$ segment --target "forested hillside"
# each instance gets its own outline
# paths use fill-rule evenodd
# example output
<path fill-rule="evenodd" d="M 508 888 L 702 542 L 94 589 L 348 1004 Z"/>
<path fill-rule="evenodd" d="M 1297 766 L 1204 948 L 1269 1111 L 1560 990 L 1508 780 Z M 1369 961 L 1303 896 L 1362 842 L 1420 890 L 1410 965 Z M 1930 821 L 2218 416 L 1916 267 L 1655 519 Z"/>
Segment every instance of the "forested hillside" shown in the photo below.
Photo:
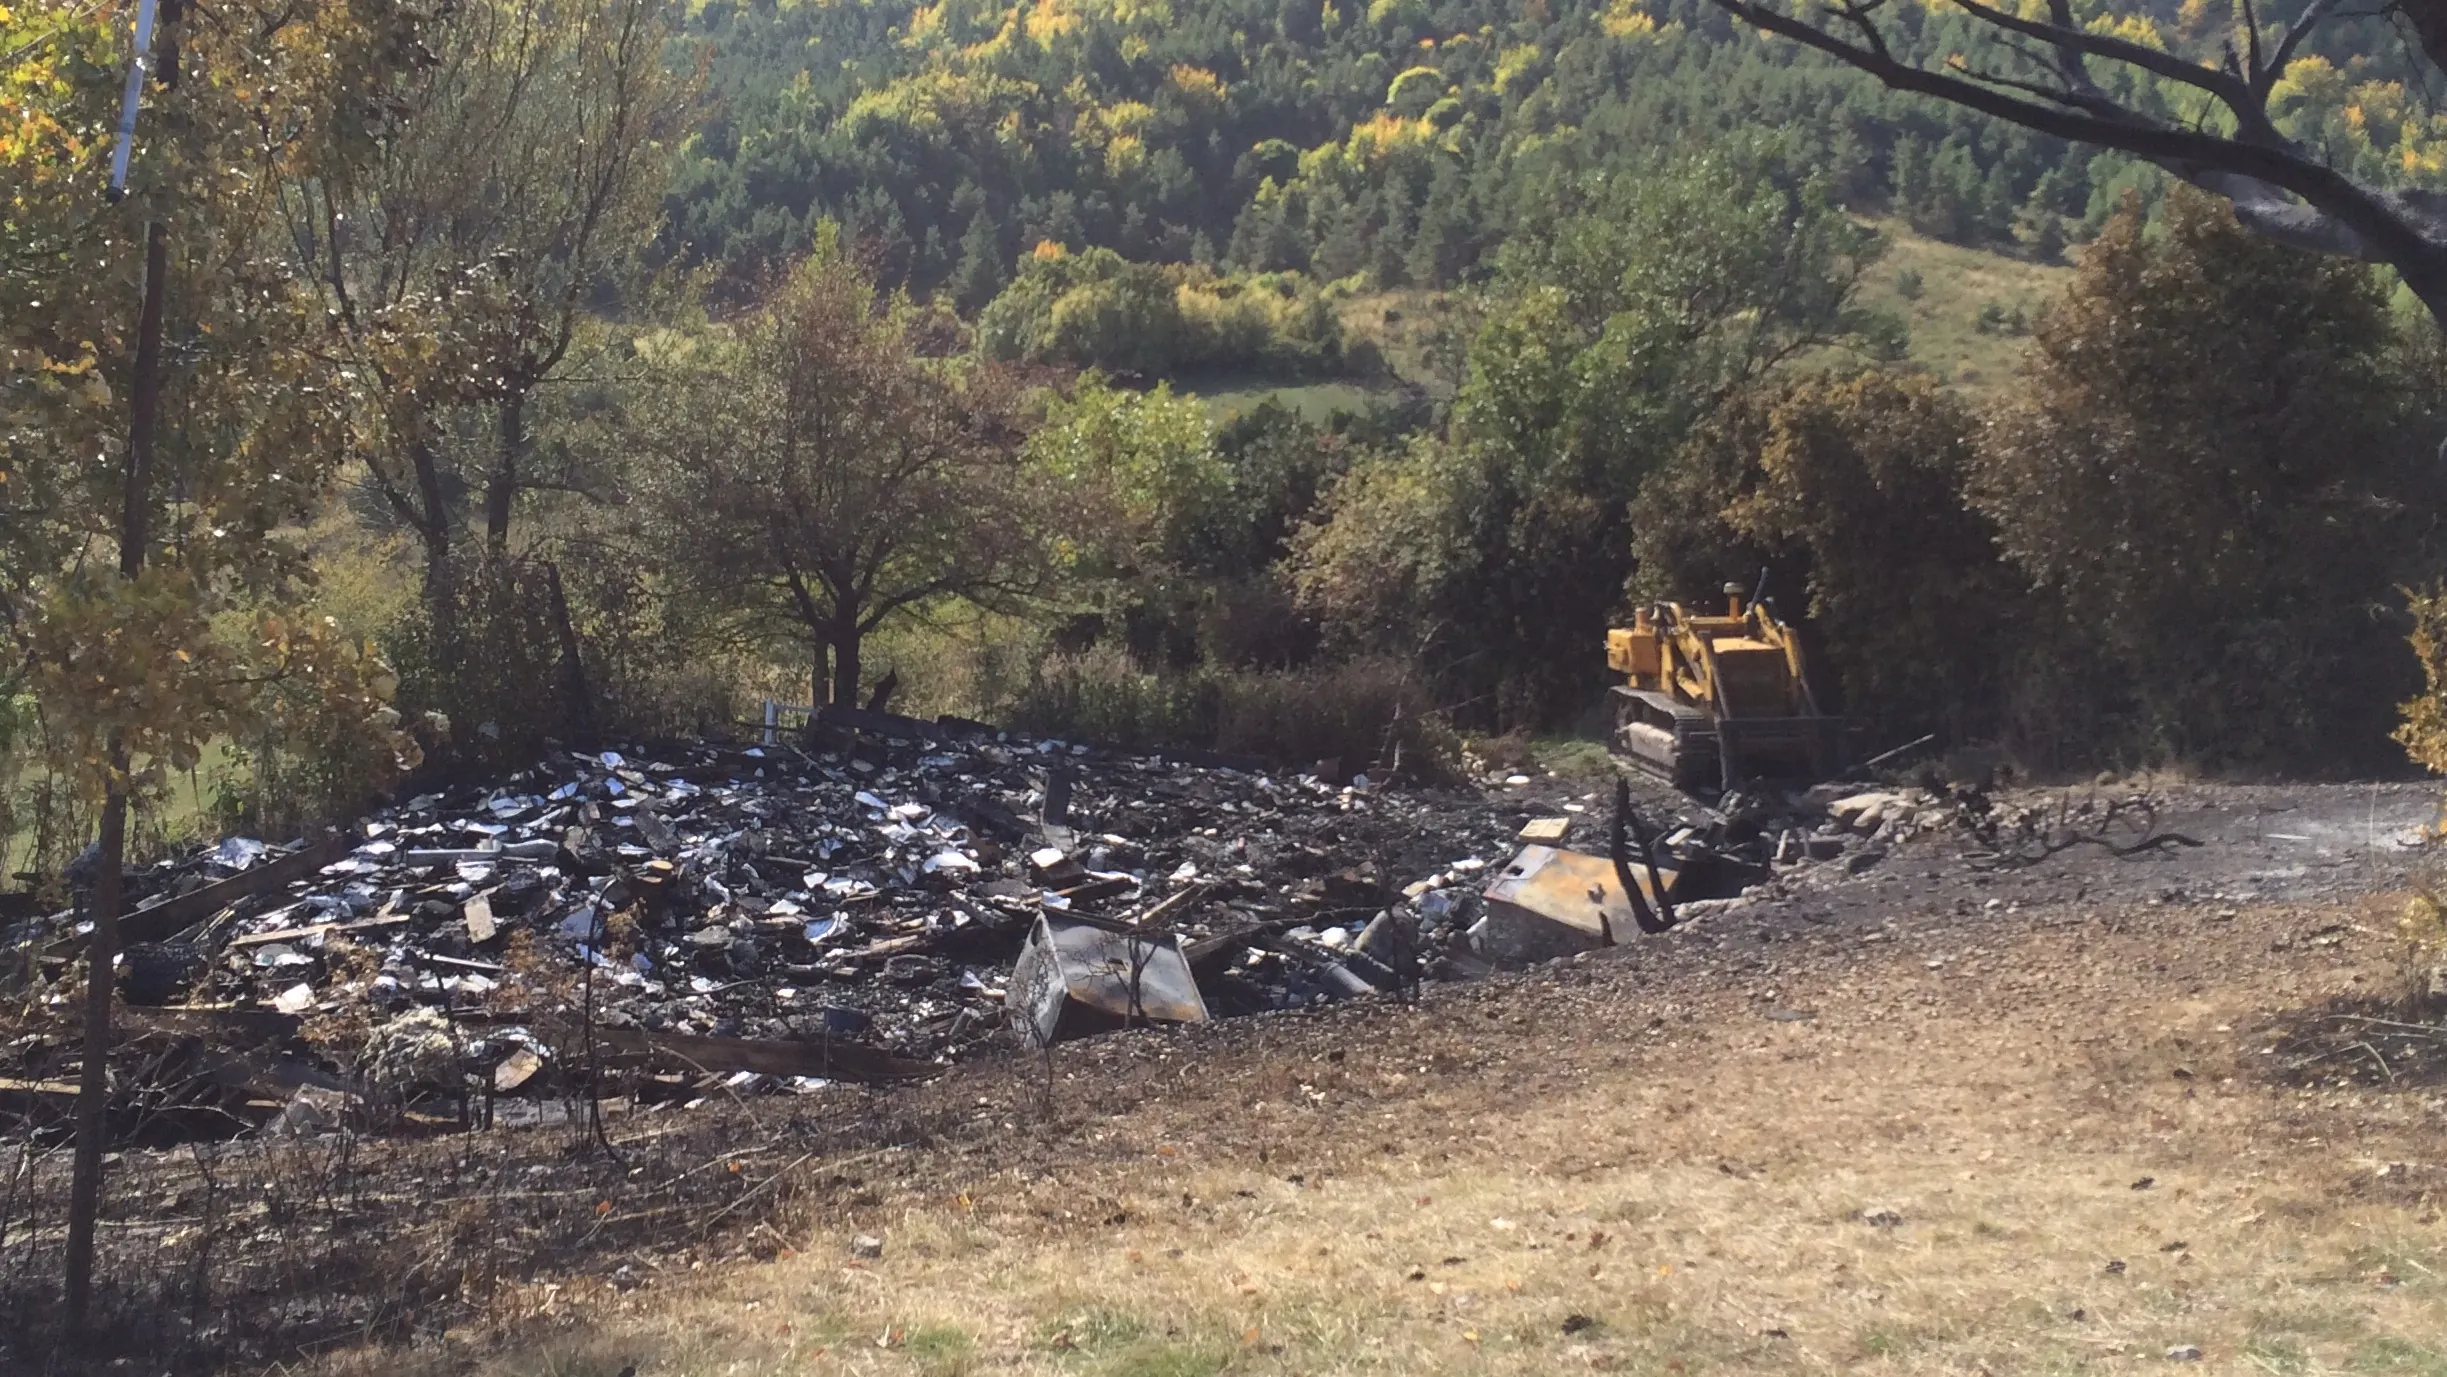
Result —
<path fill-rule="evenodd" d="M 819 220 L 841 221 L 885 281 L 982 308 L 1039 243 L 1246 272 L 1301 271 L 1321 282 L 1439 288 L 1484 272 L 1486 255 L 1566 179 L 1638 166 L 1657 151 L 1765 128 L 1848 209 L 1893 213 L 1935 238 L 2050 257 L 2104 223 L 2125 187 L 2155 182 L 2126 160 L 2024 133 L 1955 107 L 1896 93 L 1736 24 L 1703 0 L 1533 0 L 1526 4 L 1380 0 L 1364 7 L 1292 0 L 1045 0 L 1013 6 L 955 0 L 929 5 L 716 0 L 696 7 L 685 32 L 709 64 L 712 113 L 688 143 L 673 184 L 663 252 L 716 265 L 741 284 L 804 247 Z M 2373 176 L 2425 177 L 2447 165 L 2447 127 L 2426 109 L 2375 20 L 2327 38 L 2329 51 L 2299 63 L 2275 101 L 2285 130 Z M 2194 0 L 2180 8 L 2110 6 L 2100 22 L 2127 36 L 2168 44 L 2208 40 L 2228 16 Z M 1994 51 L 1989 31 L 1943 6 L 1906 6 L 1914 47 L 1979 62 Z M 2178 109 L 2183 96 L 2150 92 L 2144 98 Z"/>
<path fill-rule="evenodd" d="M 0 827 L 44 875 L 83 846 L 114 780 L 145 826 L 290 829 L 426 774 L 511 768 L 554 741 L 734 730 L 760 701 L 889 702 L 1088 738 L 1449 769 L 1464 738 L 1600 730 L 1604 630 L 1639 598 L 1697 598 L 1764 578 L 1865 744 L 1934 735 L 2060 770 L 2130 762 L 2334 770 L 2391 762 L 2398 704 L 2421 687 L 2405 594 L 2439 577 L 2437 333 L 2385 272 L 2275 246 L 2151 168 L 1882 86 L 1697 0 L 1037 1 L 1026 5 L 625 0 L 368 0 L 313 27 L 270 3 L 201 30 L 173 6 L 121 201 L 104 195 L 133 7 L 0 9 L 9 94 L 6 416 L 9 628 Z M 2285 133 L 2372 183 L 2428 187 L 2447 174 L 2447 136 L 2391 28 L 2343 18 L 2320 28 L 2268 99 Z M 2156 52 L 2215 53 L 2237 19 L 2190 4 L 2085 9 L 2087 29 Z M 1914 56 L 1980 65 L 2009 56 L 1964 10 L 1913 3 L 1892 17 Z M 2126 105 L 2190 119 L 2196 87 L 2101 72 Z"/>

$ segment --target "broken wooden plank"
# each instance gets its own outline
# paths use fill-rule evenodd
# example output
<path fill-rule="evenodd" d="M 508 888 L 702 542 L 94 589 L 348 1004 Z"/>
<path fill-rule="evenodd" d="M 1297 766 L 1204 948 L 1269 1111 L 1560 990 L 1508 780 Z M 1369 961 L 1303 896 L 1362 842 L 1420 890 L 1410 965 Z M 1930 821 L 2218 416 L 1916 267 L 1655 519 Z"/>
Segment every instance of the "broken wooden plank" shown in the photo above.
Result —
<path fill-rule="evenodd" d="M 424 966 L 488 975 L 499 975 L 504 968 L 498 963 L 474 959 L 462 958 L 427 952 L 412 952 L 408 958 L 412 963 Z"/>
<path fill-rule="evenodd" d="M 1211 887 L 1207 881 L 1194 881 L 1185 888 L 1159 902 L 1143 913 L 1130 920 L 1137 926 L 1154 927 L 1185 906 L 1204 896 Z"/>
<path fill-rule="evenodd" d="M 921 931 L 907 935 L 877 940 L 855 950 L 842 952 L 842 956 L 855 960 L 867 960 L 920 951 L 933 943 L 936 934 Z"/>
<path fill-rule="evenodd" d="M 124 1033 L 200 1038 L 221 1045 L 254 1045 L 297 1035 L 300 1019 L 260 1007 L 220 1005 L 181 1007 L 123 1007 L 114 1018 Z"/>
<path fill-rule="evenodd" d="M 506 859 L 551 860 L 559 854 L 561 843 L 539 839 L 483 847 L 419 850 L 398 852 L 400 864 L 421 867 L 438 867 L 447 865 L 496 863 Z"/>
<path fill-rule="evenodd" d="M 20 1095 L 72 1099 L 79 1095 L 79 1087 L 74 1082 L 30 1080 L 0 1077 L 0 1096 Z"/>
<path fill-rule="evenodd" d="M 233 1055 L 216 1060 L 205 1073 L 221 1087 L 248 1095 L 284 1102 L 305 1086 L 355 1096 L 358 1088 L 348 1079 L 325 1071 L 294 1058 L 259 1052 Z"/>
<path fill-rule="evenodd" d="M 268 857 L 236 875 L 122 915 L 119 924 L 122 944 L 164 941 L 188 927 L 207 918 L 231 904 L 306 877 L 349 855 L 356 843 L 341 834 L 316 841 L 284 856 Z"/>
<path fill-rule="evenodd" d="M 1090 902 L 1118 896 L 1138 887 L 1138 882 L 1131 876 L 1087 871 L 1091 878 L 1080 883 L 1052 891 L 1057 897 L 1075 902 Z"/>
<path fill-rule="evenodd" d="M 243 935 L 231 938 L 225 945 L 230 948 L 242 948 L 310 939 L 318 935 L 337 933 L 348 934 L 407 924 L 412 919 L 406 914 L 389 914 L 361 920 L 328 922 Z"/>

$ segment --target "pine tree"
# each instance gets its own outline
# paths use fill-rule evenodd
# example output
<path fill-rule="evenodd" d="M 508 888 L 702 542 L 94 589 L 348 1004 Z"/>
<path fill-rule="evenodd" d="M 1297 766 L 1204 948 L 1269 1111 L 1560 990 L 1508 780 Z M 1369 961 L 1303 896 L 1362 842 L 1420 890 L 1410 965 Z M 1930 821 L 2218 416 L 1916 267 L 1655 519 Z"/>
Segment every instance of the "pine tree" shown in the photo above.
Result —
<path fill-rule="evenodd" d="M 1988 242 L 2011 243 L 2017 203 L 2010 168 L 2000 160 L 1989 172 L 1983 184 L 1979 208 L 1979 234 Z"/>
<path fill-rule="evenodd" d="M 1890 154 L 1889 194 L 1891 209 L 1916 223 L 1924 213 L 1929 194 L 1929 157 L 1926 145 L 1915 136 L 1907 134 L 1896 141 Z"/>
<path fill-rule="evenodd" d="M 1441 287 L 1455 282 L 1474 256 L 1467 192 L 1458 168 L 1450 164 L 1440 167 L 1419 216 L 1419 224 L 1408 254 L 1408 276 L 1420 286 Z"/>
<path fill-rule="evenodd" d="M 1008 279 L 1007 260 L 997 239 L 993 223 L 981 205 L 972 216 L 960 242 L 960 256 L 947 285 L 953 300 L 960 310 L 973 312 L 980 309 L 999 292 Z"/>

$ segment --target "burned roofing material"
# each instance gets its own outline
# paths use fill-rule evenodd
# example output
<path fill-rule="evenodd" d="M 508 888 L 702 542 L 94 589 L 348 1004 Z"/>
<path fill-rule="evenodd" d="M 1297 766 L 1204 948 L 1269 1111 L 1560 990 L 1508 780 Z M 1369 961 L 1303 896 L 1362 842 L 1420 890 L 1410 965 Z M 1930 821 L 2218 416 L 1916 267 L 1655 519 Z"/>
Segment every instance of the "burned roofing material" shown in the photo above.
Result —
<path fill-rule="evenodd" d="M 120 990 L 131 1005 L 178 1006 L 191 1080 L 211 1085 L 217 1111 L 270 1119 L 299 1084 L 368 1074 L 311 1033 L 319 1021 L 379 1030 L 439 1012 L 464 1065 L 452 1097 L 549 1096 L 579 1077 L 576 1047 L 618 1078 L 605 1089 L 686 1099 L 716 1089 L 807 1089 L 827 1080 L 908 1080 L 963 1054 L 1132 1025 L 1288 1009 L 1485 971 L 1505 947 L 1489 940 L 1479 888 L 1502 873 L 1524 813 L 1478 790 L 1402 790 L 1021 739 L 983 729 L 858 712 L 825 751 L 775 744 L 564 753 L 482 791 L 412 799 L 327 840 L 284 850 L 238 839 L 138 876 Z M 78 973 L 72 913 L 20 933 L 20 966 L 65 1013 Z M 0 1072 L 40 1081 L 73 1052 L 34 1036 Z"/>

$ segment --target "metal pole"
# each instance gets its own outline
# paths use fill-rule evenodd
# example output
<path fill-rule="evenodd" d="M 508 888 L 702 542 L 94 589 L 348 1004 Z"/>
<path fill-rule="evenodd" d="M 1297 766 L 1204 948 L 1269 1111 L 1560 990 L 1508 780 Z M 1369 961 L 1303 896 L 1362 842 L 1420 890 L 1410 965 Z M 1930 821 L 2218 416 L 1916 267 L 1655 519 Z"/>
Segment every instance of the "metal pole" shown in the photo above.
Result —
<path fill-rule="evenodd" d="M 158 0 L 141 0 L 136 23 L 134 53 L 126 80 L 107 194 L 111 201 L 116 202 L 125 197 L 132 153 L 132 146 L 144 80 L 150 69 L 150 50 Z"/>

